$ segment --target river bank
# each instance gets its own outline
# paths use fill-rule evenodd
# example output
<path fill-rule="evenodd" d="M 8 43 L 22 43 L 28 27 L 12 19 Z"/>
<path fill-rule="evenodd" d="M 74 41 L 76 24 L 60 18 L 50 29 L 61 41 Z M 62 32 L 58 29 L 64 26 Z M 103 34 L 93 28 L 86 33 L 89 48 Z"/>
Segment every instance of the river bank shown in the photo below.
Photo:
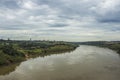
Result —
<path fill-rule="evenodd" d="M 30 58 L 38 57 L 39 56 L 43 57 L 48 55 L 57 54 L 65 52 L 68 52 L 73 50 L 77 48 L 79 46 L 71 43 L 65 42 L 56 41 L 58 42 L 53 41 L 55 42 L 51 41 L 0 41 L 0 66 L 4 66 L 12 64 L 21 62 L 26 60 Z"/>
<path fill-rule="evenodd" d="M 120 54 L 120 41 L 92 41 L 88 42 L 81 42 L 76 44 L 86 45 L 90 45 L 94 46 L 103 47 L 111 49 L 115 51 L 119 54 Z"/>

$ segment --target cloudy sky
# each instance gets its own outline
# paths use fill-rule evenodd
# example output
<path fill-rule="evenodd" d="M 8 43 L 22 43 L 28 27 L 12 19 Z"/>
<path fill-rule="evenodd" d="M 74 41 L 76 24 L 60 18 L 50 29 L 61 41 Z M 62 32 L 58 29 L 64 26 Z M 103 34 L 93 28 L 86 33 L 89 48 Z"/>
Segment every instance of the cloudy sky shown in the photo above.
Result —
<path fill-rule="evenodd" d="M 120 35 L 119 37 L 120 31 L 120 0 L 0 0 L 0 38 L 2 38 L 6 39 L 9 37 L 12 39 L 30 39 L 28 38 L 44 40 L 42 39 L 49 40 L 55 40 L 74 41 L 78 41 L 107 40 L 120 40 Z"/>

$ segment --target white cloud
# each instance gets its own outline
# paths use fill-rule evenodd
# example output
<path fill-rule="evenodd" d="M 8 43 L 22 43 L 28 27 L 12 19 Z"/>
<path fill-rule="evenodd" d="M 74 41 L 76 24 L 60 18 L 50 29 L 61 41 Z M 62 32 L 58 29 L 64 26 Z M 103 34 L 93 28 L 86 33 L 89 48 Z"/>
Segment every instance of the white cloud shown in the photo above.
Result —
<path fill-rule="evenodd" d="M 30 0 L 22 0 L 24 1 L 19 1 L 18 4 L 21 8 L 28 9 L 36 9 L 38 5 Z"/>
<path fill-rule="evenodd" d="M 27 39 L 31 37 L 35 39 L 44 39 L 57 40 L 76 41 L 98 40 L 119 40 L 120 38 L 118 34 L 120 33 L 120 24 L 115 22 L 120 22 L 120 13 L 119 15 L 120 9 L 120 1 L 118 0 L 75 0 L 77 1 L 71 0 L 18 0 L 20 1 L 14 0 L 9 0 L 12 1 L 12 4 L 6 0 L 2 0 L 0 4 L 0 36 L 16 38 L 16 39 L 20 39 L 22 36 L 22 39 Z M 9 6 L 6 5 L 10 4 L 9 5 Z M 12 5 L 15 4 L 17 5 Z"/>
<path fill-rule="evenodd" d="M 103 22 L 119 22 L 120 20 L 118 17 L 120 16 L 119 11 L 120 13 L 120 1 L 118 0 L 102 0 L 97 6 L 93 6 L 91 9 L 95 11 L 97 14 L 98 21 L 99 20 Z"/>

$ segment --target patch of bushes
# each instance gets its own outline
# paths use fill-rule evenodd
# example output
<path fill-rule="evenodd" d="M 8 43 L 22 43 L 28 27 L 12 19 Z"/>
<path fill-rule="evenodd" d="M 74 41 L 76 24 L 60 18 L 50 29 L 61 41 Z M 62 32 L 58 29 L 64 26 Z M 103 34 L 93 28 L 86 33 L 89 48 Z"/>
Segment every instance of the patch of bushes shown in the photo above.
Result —
<path fill-rule="evenodd" d="M 0 42 L 0 65 L 6 65 L 17 62 L 20 62 L 30 57 L 45 56 L 53 54 L 57 54 L 63 52 L 74 50 L 77 46 L 76 45 L 64 42 L 54 42 L 46 41 L 40 42 L 34 41 L 36 42 L 28 41 L 2 41 L 4 42 Z"/>

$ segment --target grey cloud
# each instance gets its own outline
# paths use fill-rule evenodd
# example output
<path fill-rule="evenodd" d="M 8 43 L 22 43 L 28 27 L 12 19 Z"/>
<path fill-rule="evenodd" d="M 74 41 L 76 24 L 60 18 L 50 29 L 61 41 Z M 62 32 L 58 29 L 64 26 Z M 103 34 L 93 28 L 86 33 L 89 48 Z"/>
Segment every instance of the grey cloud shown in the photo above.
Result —
<path fill-rule="evenodd" d="M 36 30 L 36 32 L 66 32 L 66 30 L 56 29 L 41 29 L 43 30 L 39 29 L 41 30 Z"/>
<path fill-rule="evenodd" d="M 0 7 L 6 8 L 15 9 L 20 8 L 16 0 L 0 0 Z"/>
<path fill-rule="evenodd" d="M 118 34 L 120 30 L 119 28 L 120 24 L 120 1 L 118 0 L 0 0 L 0 30 L 2 33 L 1 35 L 5 33 L 4 30 L 8 30 L 8 36 L 10 32 L 11 31 L 20 30 L 20 31 L 24 30 L 28 31 L 29 35 L 34 37 L 36 35 L 42 35 L 47 38 L 48 36 L 46 35 L 50 35 L 57 34 L 55 35 L 66 37 L 65 40 L 67 37 L 68 36 L 70 40 L 70 35 L 74 35 L 74 38 L 81 40 L 95 39 L 99 37 L 100 35 L 101 39 L 103 34 L 106 36 L 110 35 L 107 33 L 106 35 L 106 32 L 111 32 L 113 33 L 109 33 L 113 36 L 117 36 L 116 39 L 120 39 L 119 38 Z M 105 38 L 104 35 L 103 38 L 104 39 L 110 39 L 110 36 Z M 62 34 L 63 31 L 64 33 L 65 31 L 66 35 Z M 107 5 L 109 4 L 114 4 L 111 6 Z M 55 39 L 56 39 L 56 37 L 52 37 Z M 80 39 L 81 36 L 83 39 Z M 21 36 L 23 35 L 25 34 L 21 34 Z M 85 36 L 86 35 L 87 37 L 82 37 Z M 106 4 L 102 3 L 105 2 Z M 26 5 L 23 4 L 26 3 Z M 112 1 L 114 2 L 109 2 Z M 15 33 L 17 32 L 12 32 Z M 93 33 L 95 32 L 96 34 Z M 105 9 L 104 7 L 105 5 Z M 117 28 L 116 26 L 117 24 Z M 87 31 L 86 29 L 87 27 Z M 90 39 L 89 37 L 90 35 Z"/>
<path fill-rule="evenodd" d="M 30 26 L 33 30 L 34 26 L 33 28 L 32 25 L 28 24 L 11 24 L 13 25 L 9 24 L 7 25 L 6 23 L 6 25 L 2 25 L 0 26 L 0 30 L 29 30 L 30 28 Z"/>
<path fill-rule="evenodd" d="M 93 13 L 96 18 L 96 20 L 100 21 L 98 22 L 109 23 L 113 23 L 120 22 L 120 1 L 118 0 L 102 0 L 98 5 L 93 7 L 93 11 L 94 9 L 95 13 Z"/>
<path fill-rule="evenodd" d="M 58 0 L 60 1 L 56 0 L 37 0 L 33 1 L 38 3 L 37 4 L 41 5 L 42 4 L 49 5 L 49 8 L 50 6 L 53 10 L 56 9 L 54 10 L 59 10 L 60 13 L 57 15 L 62 16 L 60 15 L 69 16 L 70 17 L 71 15 L 71 17 L 77 15 L 85 15 L 86 13 L 86 15 L 90 13 L 89 11 L 89 7 L 93 5 L 93 3 L 89 5 L 90 4 L 86 2 L 86 4 L 84 1 L 76 0 L 77 1 L 71 0 Z"/>
<path fill-rule="evenodd" d="M 50 27 L 66 27 L 70 25 L 63 23 L 55 23 L 53 24 L 49 24 Z"/>
<path fill-rule="evenodd" d="M 107 14 L 103 16 L 97 16 L 97 20 L 104 23 L 119 23 L 120 21 L 120 14 L 119 13 L 115 13 L 110 15 L 110 13 Z"/>

